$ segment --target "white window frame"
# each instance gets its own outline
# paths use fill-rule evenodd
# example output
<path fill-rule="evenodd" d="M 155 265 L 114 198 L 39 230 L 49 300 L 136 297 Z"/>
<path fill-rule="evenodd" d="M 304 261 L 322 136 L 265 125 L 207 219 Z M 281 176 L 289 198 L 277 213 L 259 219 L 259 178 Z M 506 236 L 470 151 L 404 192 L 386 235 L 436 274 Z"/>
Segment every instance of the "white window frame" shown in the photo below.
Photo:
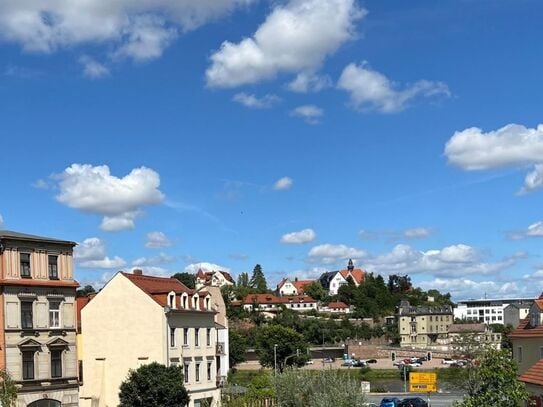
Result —
<path fill-rule="evenodd" d="M 49 328 L 58 329 L 62 328 L 61 327 L 61 301 L 56 301 L 52 300 L 50 301 L 49 302 Z M 56 325 L 52 324 L 53 318 L 53 317 L 56 313 L 57 323 Z M 54 310 L 55 309 L 51 309 L 51 304 L 58 304 L 58 309 Z"/>

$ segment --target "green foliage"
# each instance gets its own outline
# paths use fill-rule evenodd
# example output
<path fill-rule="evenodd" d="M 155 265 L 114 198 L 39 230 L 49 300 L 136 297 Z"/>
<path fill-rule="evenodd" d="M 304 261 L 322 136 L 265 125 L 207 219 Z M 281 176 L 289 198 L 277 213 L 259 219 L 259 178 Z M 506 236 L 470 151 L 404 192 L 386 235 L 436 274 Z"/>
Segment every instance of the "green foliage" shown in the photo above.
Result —
<path fill-rule="evenodd" d="M 278 372 L 282 372 L 286 366 L 303 366 L 307 358 L 307 351 L 308 345 L 303 335 L 290 328 L 275 324 L 260 328 L 257 332 L 256 341 L 257 353 L 259 357 L 260 365 L 273 368 L 276 360 Z"/>
<path fill-rule="evenodd" d="M 244 272 L 243 272 L 239 274 L 237 282 L 237 287 L 249 287 L 249 278 L 248 273 Z"/>
<path fill-rule="evenodd" d="M 3 407 L 16 407 L 17 391 L 17 387 L 15 383 L 12 379 L 10 375 L 4 370 L 0 370 L 0 405 Z"/>
<path fill-rule="evenodd" d="M 253 272 L 251 278 L 249 282 L 249 286 L 254 289 L 259 293 L 263 293 L 267 292 L 267 283 L 264 274 L 260 265 L 261 264 L 256 264 L 253 270 Z"/>
<path fill-rule="evenodd" d="M 511 359 L 510 354 L 507 350 L 500 350 L 488 349 L 473 368 L 471 373 L 467 380 L 468 393 L 462 402 L 453 404 L 457 407 L 516 407 L 529 396 L 523 383 L 517 380 L 517 367 L 515 362 Z"/>
<path fill-rule="evenodd" d="M 84 287 L 76 291 L 76 297 L 85 297 L 88 295 L 96 292 L 93 286 L 91 285 L 85 285 Z"/>
<path fill-rule="evenodd" d="M 305 286 L 304 289 L 305 294 L 309 296 L 318 301 L 325 301 L 323 300 L 327 297 L 327 293 L 326 291 L 318 281 L 312 283 Z"/>
<path fill-rule="evenodd" d="M 175 407 L 187 405 L 190 399 L 186 390 L 183 385 L 183 377 L 182 368 L 178 366 L 166 366 L 153 362 L 153 363 L 141 366 L 139 369 L 130 371 L 127 377 L 120 387 L 119 397 L 120 401 L 119 407 Z"/>
<path fill-rule="evenodd" d="M 247 395 L 250 399 L 255 400 L 259 400 L 274 397 L 275 393 L 272 383 L 272 377 L 268 374 L 261 374 L 254 376 L 249 385 Z"/>
<path fill-rule="evenodd" d="M 185 272 L 181 272 L 173 275 L 172 278 L 175 278 L 186 286 L 191 289 L 195 289 L 196 281 L 196 276 L 193 274 Z"/>
<path fill-rule="evenodd" d="M 230 329 L 229 334 L 229 360 L 231 368 L 240 363 L 245 361 L 245 355 L 247 348 L 247 342 L 244 335 L 237 330 L 233 329 Z"/>
<path fill-rule="evenodd" d="M 360 390 L 359 383 L 355 380 L 348 377 L 336 370 L 309 371 L 288 369 L 282 374 L 277 376 L 274 381 L 275 387 L 275 391 L 278 403 L 282 407 L 347 407 L 363 405 L 365 398 L 363 394 Z"/>
<path fill-rule="evenodd" d="M 399 275 L 394 274 L 389 276 L 388 283 L 388 289 L 390 293 L 406 293 L 412 289 L 412 285 L 410 277 L 407 275 L 403 275 L 405 276 Z"/>

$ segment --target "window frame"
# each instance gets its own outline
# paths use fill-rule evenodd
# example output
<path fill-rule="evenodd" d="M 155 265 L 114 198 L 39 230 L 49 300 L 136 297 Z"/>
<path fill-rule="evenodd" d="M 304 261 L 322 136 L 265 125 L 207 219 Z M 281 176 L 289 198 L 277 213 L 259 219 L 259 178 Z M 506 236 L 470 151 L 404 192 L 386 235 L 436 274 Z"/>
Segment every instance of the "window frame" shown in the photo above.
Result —
<path fill-rule="evenodd" d="M 212 380 L 212 361 L 207 361 L 207 380 L 210 381 Z"/>
<path fill-rule="evenodd" d="M 31 253 L 27 252 L 23 252 L 19 254 L 20 264 L 20 274 L 21 278 L 31 278 L 32 276 L 31 259 Z M 28 259 L 27 260 L 23 260 L 23 256 L 24 256 Z"/>
<path fill-rule="evenodd" d="M 186 361 L 185 361 L 183 363 L 183 369 L 184 383 L 189 383 L 189 378 L 190 362 Z"/>
<path fill-rule="evenodd" d="M 51 349 L 50 352 L 50 358 L 51 378 L 61 378 L 63 375 L 63 360 L 62 362 L 63 351 L 60 349 Z M 59 357 L 54 357 L 54 355 Z"/>
<path fill-rule="evenodd" d="M 183 344 L 184 346 L 188 346 L 189 344 L 189 328 L 183 328 Z"/>
<path fill-rule="evenodd" d="M 209 347 L 211 346 L 211 328 L 206 328 L 206 346 Z"/>
<path fill-rule="evenodd" d="M 194 339 L 195 337 L 195 347 L 199 347 L 200 346 L 199 335 L 200 328 L 194 328 L 195 330 Z"/>
<path fill-rule="evenodd" d="M 22 380 L 35 380 L 35 351 L 22 351 Z M 27 374 L 31 372 L 31 377 Z"/>
<path fill-rule="evenodd" d="M 200 376 L 200 367 L 201 363 L 199 362 L 195 362 L 195 380 L 196 382 L 200 382 L 201 377 Z"/>
<path fill-rule="evenodd" d="M 33 318 L 33 301 L 21 301 L 20 303 L 20 307 L 21 329 L 23 330 L 29 330 L 34 329 Z M 29 306 L 29 310 L 28 308 L 25 316 L 25 311 L 22 307 L 26 307 Z M 29 321 L 28 318 L 28 310 L 29 312 Z M 30 321 L 30 324 L 27 323 Z"/>
<path fill-rule="evenodd" d="M 61 319 L 61 301 L 49 301 L 49 328 L 55 329 L 59 329 L 62 328 Z M 53 326 L 52 321 L 52 316 L 56 313 L 57 320 L 58 324 Z M 57 310 L 51 308 L 51 304 L 57 304 L 59 309 L 55 309 Z"/>
<path fill-rule="evenodd" d="M 176 348 L 176 328 L 171 326 L 169 327 L 170 333 L 170 347 L 174 348 L 175 346 Z"/>
<path fill-rule="evenodd" d="M 59 279 L 58 272 L 58 255 L 48 255 L 48 273 L 49 279 L 53 280 L 57 280 Z M 51 262 L 52 258 L 56 259 L 55 260 L 54 263 Z"/>

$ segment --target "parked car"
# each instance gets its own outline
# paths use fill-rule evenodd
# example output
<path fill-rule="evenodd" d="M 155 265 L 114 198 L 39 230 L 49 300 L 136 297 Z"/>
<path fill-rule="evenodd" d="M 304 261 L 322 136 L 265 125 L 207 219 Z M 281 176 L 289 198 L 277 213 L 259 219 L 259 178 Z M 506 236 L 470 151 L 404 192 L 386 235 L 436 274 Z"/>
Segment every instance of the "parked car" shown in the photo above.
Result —
<path fill-rule="evenodd" d="M 363 403 L 362 406 L 363 407 L 378 407 L 378 405 L 374 403 L 370 402 L 365 402 L 367 403 Z"/>
<path fill-rule="evenodd" d="M 350 367 L 355 365 L 353 364 L 357 362 L 356 361 L 351 359 L 347 359 L 343 361 L 342 366 L 345 366 Z"/>
<path fill-rule="evenodd" d="M 393 362 L 393 366 L 400 367 L 404 365 L 404 362 L 402 360 L 398 360 Z"/>
<path fill-rule="evenodd" d="M 313 365 L 314 363 L 312 359 L 310 359 L 306 361 L 305 364 L 308 365 Z"/>
<path fill-rule="evenodd" d="M 331 357 L 326 357 L 324 360 L 325 363 L 333 363 L 335 360 L 335 358 Z"/>
<path fill-rule="evenodd" d="M 418 362 L 413 362 L 409 364 L 409 366 L 414 367 L 418 367 L 422 366 L 422 364 Z"/>
<path fill-rule="evenodd" d="M 428 403 L 423 399 L 419 397 L 411 397 L 407 398 L 404 398 L 398 405 L 398 407 L 428 407 Z"/>
<path fill-rule="evenodd" d="M 440 362 L 443 364 L 452 364 L 457 362 L 457 361 L 451 358 L 445 358 Z"/>
<path fill-rule="evenodd" d="M 377 363 L 377 360 L 375 359 L 369 359 L 364 362 L 368 364 L 373 364 Z"/>
<path fill-rule="evenodd" d="M 398 407 L 401 400 L 397 398 L 393 397 L 387 397 L 382 399 L 380 404 L 379 407 Z"/>
<path fill-rule="evenodd" d="M 357 360 L 351 365 L 354 367 L 362 367 L 367 366 L 367 362 L 362 360 Z"/>

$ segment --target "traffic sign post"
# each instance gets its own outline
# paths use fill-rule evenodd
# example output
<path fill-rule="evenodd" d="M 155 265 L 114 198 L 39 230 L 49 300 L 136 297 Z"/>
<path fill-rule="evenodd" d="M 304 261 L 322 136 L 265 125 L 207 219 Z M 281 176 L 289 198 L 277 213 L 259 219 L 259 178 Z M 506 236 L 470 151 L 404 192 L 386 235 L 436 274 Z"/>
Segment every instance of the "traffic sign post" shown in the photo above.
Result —
<path fill-rule="evenodd" d="M 437 392 L 437 373 L 426 373 L 410 372 L 410 381 L 409 392 L 427 392 L 428 396 L 428 405 L 430 405 L 430 394 L 433 392 Z"/>

